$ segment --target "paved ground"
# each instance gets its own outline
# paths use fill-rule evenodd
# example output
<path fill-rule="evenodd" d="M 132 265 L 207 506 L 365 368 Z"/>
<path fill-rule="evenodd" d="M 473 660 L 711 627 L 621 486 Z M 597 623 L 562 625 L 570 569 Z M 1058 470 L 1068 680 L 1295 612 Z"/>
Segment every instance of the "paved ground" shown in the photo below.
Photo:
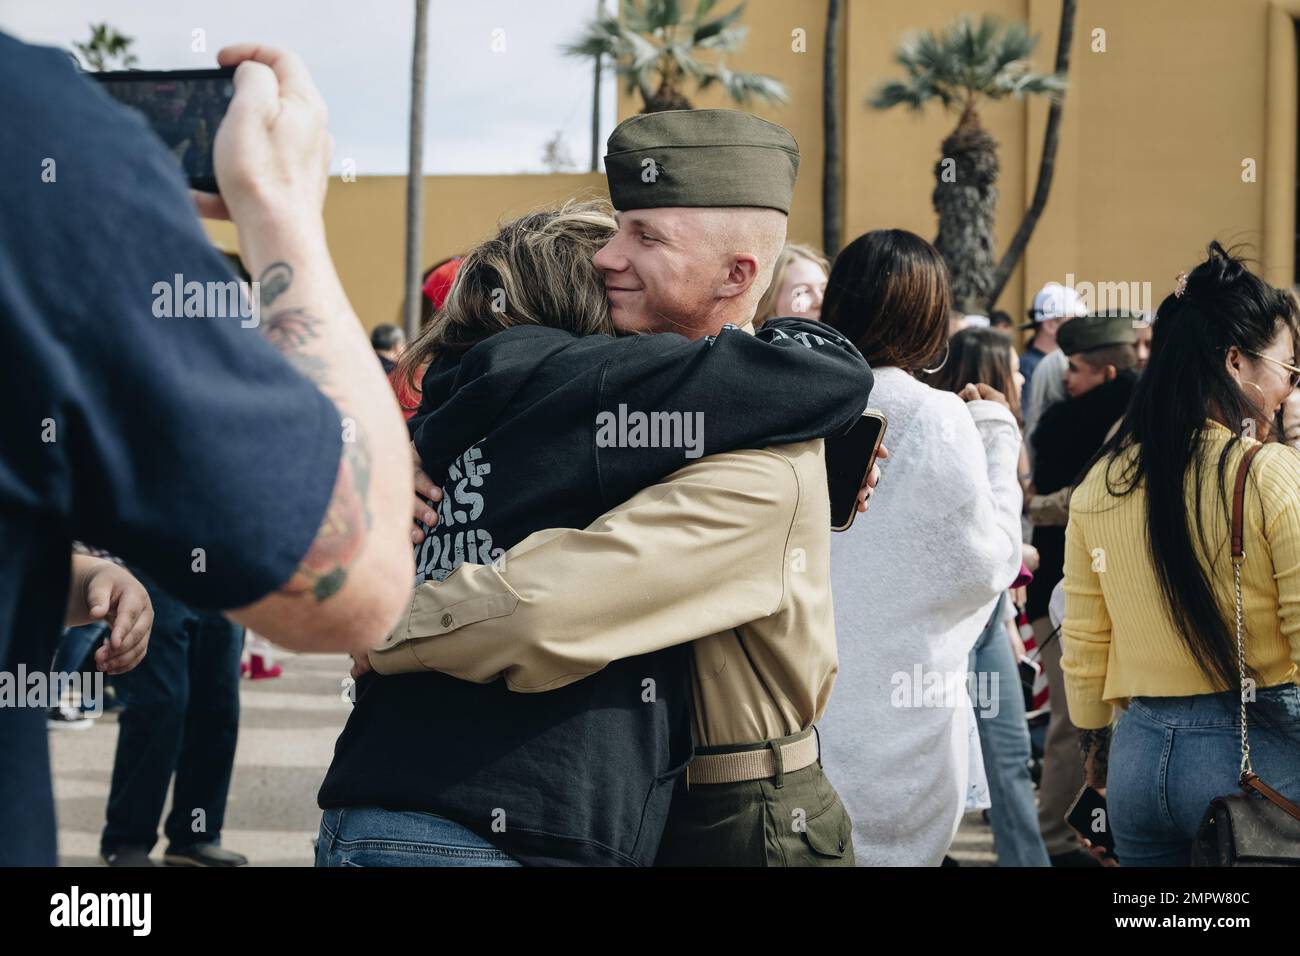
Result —
<path fill-rule="evenodd" d="M 223 845 L 247 856 L 254 865 L 309 866 L 312 862 L 312 841 L 320 816 L 314 797 L 333 752 L 335 738 L 345 722 L 350 704 L 343 701 L 341 684 L 350 663 L 346 657 L 282 656 L 283 676 L 274 680 L 242 681 L 241 722 L 236 761 L 222 839 Z M 100 718 L 89 730 L 61 730 L 50 734 L 58 811 L 60 860 L 66 865 L 96 865 L 117 736 L 116 718 L 110 714 Z M 152 854 L 160 862 L 166 839 L 161 837 Z"/>
<path fill-rule="evenodd" d="M 320 817 L 314 798 L 350 706 L 343 698 L 341 680 L 347 675 L 348 658 L 286 655 L 280 659 L 285 673 L 278 680 L 242 681 L 241 728 L 223 838 L 224 846 L 248 856 L 254 866 L 309 866 L 312 861 L 312 840 Z M 100 865 L 98 850 L 117 737 L 116 717 L 107 714 L 86 731 L 61 730 L 50 734 L 58 808 L 60 857 L 63 865 Z M 968 816 L 950 854 L 964 865 L 991 866 L 993 857 L 990 832 L 977 813 Z M 152 855 L 160 862 L 165 842 L 162 837 Z"/>

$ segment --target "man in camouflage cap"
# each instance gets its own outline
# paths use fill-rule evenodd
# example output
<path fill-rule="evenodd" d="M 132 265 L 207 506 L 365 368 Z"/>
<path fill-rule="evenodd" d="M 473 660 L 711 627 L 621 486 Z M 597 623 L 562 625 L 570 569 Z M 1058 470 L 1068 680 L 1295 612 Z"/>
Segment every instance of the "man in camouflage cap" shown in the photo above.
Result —
<path fill-rule="evenodd" d="M 678 782 L 658 862 L 670 865 L 853 865 L 850 817 L 822 770 L 813 724 L 823 714 L 837 667 L 829 575 L 830 521 L 823 444 L 822 439 L 700 458 L 605 514 L 585 530 L 546 530 L 505 553 L 499 578 L 492 567 L 466 565 L 421 597 L 425 618 L 458 607 L 454 630 L 425 641 L 419 653 L 424 665 L 466 679 L 483 681 L 482 661 L 507 662 L 516 684 L 550 689 L 573 682 L 617 660 L 693 641 L 692 695 L 695 756 Z M 620 124 L 609 137 L 606 167 L 619 230 L 592 260 L 604 276 L 613 321 L 623 332 L 675 332 L 690 338 L 746 334 L 784 241 L 800 154 L 792 136 L 778 125 L 733 110 L 698 110 L 639 115 Z M 513 606 L 510 612 L 464 622 L 464 608 L 487 595 Z M 836 331 L 797 333 L 804 345 L 815 349 L 842 340 Z M 744 413 L 722 396 L 703 416 Z M 773 395 L 780 402 L 811 402 L 812 381 L 807 394 Z M 871 376 L 863 363 L 862 408 L 867 404 Z M 690 598 L 684 582 L 713 582 Z M 510 602 L 507 589 L 529 599 Z"/>

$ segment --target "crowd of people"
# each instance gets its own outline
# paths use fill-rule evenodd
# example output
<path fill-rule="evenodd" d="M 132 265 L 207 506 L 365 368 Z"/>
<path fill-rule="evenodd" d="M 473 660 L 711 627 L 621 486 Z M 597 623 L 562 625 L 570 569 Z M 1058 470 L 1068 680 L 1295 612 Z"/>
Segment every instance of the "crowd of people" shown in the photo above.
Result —
<path fill-rule="evenodd" d="M 219 840 L 238 731 L 241 660 L 246 634 L 294 650 L 350 654 L 354 702 L 320 788 L 317 866 L 941 866 L 966 813 L 986 810 L 1000 866 L 1190 865 L 1204 810 L 1250 766 L 1283 797 L 1300 797 L 1300 308 L 1215 242 L 1152 313 L 1090 312 L 1073 288 L 1050 282 L 1034 297 L 1020 343 L 1011 316 L 956 309 L 946 263 L 931 243 L 901 228 L 867 231 L 831 258 L 786 236 L 800 151 L 784 128 L 739 111 L 697 110 L 636 115 L 610 134 L 605 162 L 611 200 L 575 199 L 502 222 L 496 234 L 426 272 L 423 327 L 409 344 L 394 325 L 363 333 L 330 261 L 321 218 L 329 140 L 321 98 L 296 55 L 253 44 L 223 49 L 218 62 L 239 69 L 214 153 L 222 196 L 187 194 L 168 158 L 56 54 L 0 36 L 0 94 L 18 142 L 97 160 L 53 189 L 29 184 L 22 149 L 0 151 L 0 304 L 18 405 L 2 426 L 0 596 L 0 659 L 6 672 L 93 669 L 111 675 L 120 733 L 100 852 L 109 865 L 148 865 L 170 781 L 167 864 L 241 866 Z M 0 705 L 0 864 L 53 865 L 57 856 L 46 727 L 77 725 L 106 703 L 87 695 L 42 706 Z M 194 212 L 235 221 L 244 265 L 261 282 L 261 330 L 226 321 L 153 318 L 146 295 L 156 277 L 225 281 L 229 273 Z M 888 421 L 878 463 L 864 469 L 850 529 L 833 533 L 825 459 L 868 409 Z M 82 238 L 87 214 L 122 231 L 110 254 L 89 253 Z M 1106 807 L 1102 826 L 1080 829 L 1071 809 L 1088 794 Z M 278 675 L 268 644 L 254 643 L 246 674 Z M 19 242 L 16 223 L 44 223 Z"/>

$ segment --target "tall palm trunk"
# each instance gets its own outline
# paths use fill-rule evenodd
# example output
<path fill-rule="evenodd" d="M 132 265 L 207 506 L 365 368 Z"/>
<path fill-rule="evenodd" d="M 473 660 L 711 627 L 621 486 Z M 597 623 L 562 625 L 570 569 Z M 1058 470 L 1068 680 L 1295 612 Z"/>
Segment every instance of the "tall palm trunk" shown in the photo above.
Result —
<path fill-rule="evenodd" d="M 838 38 L 840 28 L 841 0 L 828 0 L 823 72 L 823 98 L 824 158 L 822 202 L 823 208 L 823 249 L 828 258 L 835 258 L 842 246 L 843 216 L 842 187 L 842 169 L 840 147 L 839 51 Z"/>
<path fill-rule="evenodd" d="M 942 143 L 942 157 L 935 167 L 936 185 L 932 198 L 939 222 L 939 231 L 934 243 L 950 270 L 954 307 L 966 311 L 982 306 L 992 286 L 993 258 L 993 233 L 998 195 L 996 184 L 999 171 L 996 140 L 981 126 L 973 106 L 968 105 L 955 129 Z"/>
<path fill-rule="evenodd" d="M 599 172 L 601 116 L 602 57 L 598 53 L 594 58 L 593 101 L 592 108 L 590 154 L 589 168 L 591 173 Z M 604 0 L 596 0 L 596 20 L 600 21 L 604 15 Z"/>
<path fill-rule="evenodd" d="M 1032 202 L 1006 252 L 994 272 L 986 298 L 986 305 L 991 309 L 999 298 L 1012 273 L 1022 258 L 1030 238 L 1045 208 L 1053 178 L 1056 155 L 1058 150 L 1063 109 L 1064 91 L 1051 102 L 1046 126 L 1037 183 Z M 1061 21 L 1054 71 L 1063 77 L 1068 75 L 1072 39 L 1078 0 L 1063 0 Z"/>
<path fill-rule="evenodd" d="M 418 331 L 420 312 L 420 294 L 423 174 L 423 124 L 426 77 L 426 31 L 428 0 L 415 0 L 415 23 L 412 58 L 408 148 L 408 179 L 406 195 L 406 251 L 404 312 L 407 337 L 412 340 Z"/>

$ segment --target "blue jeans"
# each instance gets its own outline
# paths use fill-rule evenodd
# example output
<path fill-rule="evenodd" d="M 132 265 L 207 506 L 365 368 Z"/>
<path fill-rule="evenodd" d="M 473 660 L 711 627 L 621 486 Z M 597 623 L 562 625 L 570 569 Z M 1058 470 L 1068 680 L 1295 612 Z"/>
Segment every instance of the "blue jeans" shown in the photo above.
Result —
<path fill-rule="evenodd" d="M 371 807 L 328 808 L 323 814 L 317 840 L 315 866 L 320 867 L 519 867 L 520 863 L 495 847 L 492 843 L 459 824 L 435 814 L 417 811 L 394 811 Z"/>
<path fill-rule="evenodd" d="M 147 654 L 136 668 L 114 679 L 130 702 L 118 720 L 118 738 L 101 848 L 106 854 L 125 846 L 152 848 L 156 841 L 159 821 L 173 775 L 173 807 L 163 827 L 172 848 L 181 849 L 200 843 L 219 843 L 234 762 L 239 724 L 239 665 L 245 630 L 217 613 L 191 609 L 133 569 L 149 592 L 155 616 Z"/>
<path fill-rule="evenodd" d="M 1240 762 L 1239 695 L 1238 691 L 1168 698 L 1135 697 L 1119 720 L 1111 743 L 1107 784 L 1107 805 L 1119 860 L 1124 866 L 1188 866 L 1195 834 L 1211 799 L 1237 791 Z M 1257 691 L 1259 700 L 1273 700 L 1284 732 L 1267 729 L 1256 716 L 1249 724 L 1252 765 L 1264 782 L 1291 800 L 1300 799 L 1300 688 L 1290 683 Z"/>
<path fill-rule="evenodd" d="M 1019 673 L 1003 618 L 1008 597 L 1004 592 L 989 622 L 972 650 L 970 668 L 975 673 L 997 674 L 997 713 L 991 717 L 976 707 L 976 720 L 989 788 L 990 806 L 989 815 L 999 867 L 1048 867 L 1050 863 L 1039 829 L 1033 784 L 1030 772 L 1031 746 Z"/>

